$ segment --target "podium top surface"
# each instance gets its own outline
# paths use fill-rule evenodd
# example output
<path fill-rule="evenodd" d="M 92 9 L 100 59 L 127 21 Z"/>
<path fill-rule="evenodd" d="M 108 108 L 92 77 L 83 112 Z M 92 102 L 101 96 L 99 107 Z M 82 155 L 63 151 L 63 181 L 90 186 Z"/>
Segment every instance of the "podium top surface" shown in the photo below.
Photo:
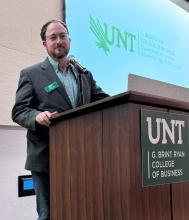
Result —
<path fill-rule="evenodd" d="M 157 96 L 139 92 L 133 91 L 128 91 L 124 93 L 123 93 L 110 97 L 91 103 L 60 113 L 55 116 L 51 119 L 52 125 L 56 123 L 57 122 L 75 117 L 81 115 L 92 112 L 100 110 L 118 105 L 126 103 L 131 103 L 140 104 L 158 107 L 167 108 L 180 111 L 189 112 L 189 102 L 186 102 L 175 99 L 166 98 L 161 96 Z"/>

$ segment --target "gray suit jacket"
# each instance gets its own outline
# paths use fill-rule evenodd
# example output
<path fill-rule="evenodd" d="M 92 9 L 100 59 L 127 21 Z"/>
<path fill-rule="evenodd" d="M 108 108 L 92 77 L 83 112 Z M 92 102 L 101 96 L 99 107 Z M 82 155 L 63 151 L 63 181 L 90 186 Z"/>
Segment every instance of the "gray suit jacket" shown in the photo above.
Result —
<path fill-rule="evenodd" d="M 21 71 L 19 83 L 18 88 L 16 94 L 16 99 L 15 104 L 12 110 L 12 117 L 13 121 L 24 127 L 28 129 L 27 136 L 27 158 L 25 168 L 37 172 L 49 172 L 49 130 L 48 128 L 37 123 L 35 119 L 37 114 L 44 111 L 55 112 L 53 111 L 62 112 L 72 108 L 72 106 L 67 94 L 61 82 L 57 76 L 55 72 L 48 59 L 45 60 L 45 61 L 32 66 L 25 69 Z M 103 92 L 101 88 L 97 86 L 90 72 L 82 76 L 83 92 L 84 100 L 84 104 L 89 103 L 109 96 Z M 58 87 L 50 92 L 46 92 L 44 88 L 52 84 L 54 82 L 58 83 Z M 69 66 L 77 78 L 78 70 L 73 66 Z M 79 92 L 78 93 L 77 105 L 80 106 L 80 101 Z"/>

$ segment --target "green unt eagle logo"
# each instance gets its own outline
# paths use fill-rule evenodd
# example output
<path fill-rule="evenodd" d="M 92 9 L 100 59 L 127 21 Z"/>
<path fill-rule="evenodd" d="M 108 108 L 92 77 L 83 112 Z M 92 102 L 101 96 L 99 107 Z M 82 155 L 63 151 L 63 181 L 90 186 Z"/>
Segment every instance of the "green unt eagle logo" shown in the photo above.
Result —
<path fill-rule="evenodd" d="M 99 48 L 103 49 L 106 55 L 108 55 L 110 52 L 110 47 L 114 45 L 118 47 L 119 48 L 124 47 L 125 50 L 131 52 L 135 52 L 135 47 L 136 35 L 132 33 L 126 32 L 121 33 L 121 31 L 117 28 L 113 26 L 111 26 L 111 31 L 107 23 L 101 24 L 100 23 L 98 19 L 95 20 L 91 15 L 90 17 L 90 29 L 94 34 L 97 40 L 96 42 Z"/>

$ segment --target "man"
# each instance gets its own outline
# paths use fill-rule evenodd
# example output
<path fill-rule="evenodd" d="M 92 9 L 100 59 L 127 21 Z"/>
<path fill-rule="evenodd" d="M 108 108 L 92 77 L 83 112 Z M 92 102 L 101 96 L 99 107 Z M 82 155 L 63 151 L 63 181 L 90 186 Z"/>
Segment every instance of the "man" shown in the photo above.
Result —
<path fill-rule="evenodd" d="M 70 63 L 68 53 L 70 49 L 70 39 L 68 35 L 68 30 L 66 24 L 60 21 L 55 20 L 51 20 L 44 25 L 41 30 L 41 36 L 43 44 L 46 49 L 48 56 L 45 61 L 34 65 L 21 71 L 19 83 L 16 95 L 16 100 L 12 112 L 12 118 L 15 122 L 28 129 L 27 136 L 27 158 L 25 168 L 31 171 L 35 186 L 35 190 L 37 201 L 37 211 L 39 216 L 38 220 L 50 220 L 49 205 L 49 127 L 51 122 L 50 120 L 53 115 L 81 105 L 80 86 L 78 76 L 80 70 L 74 65 Z M 87 73 L 82 75 L 82 83 L 84 104 L 88 103 L 107 97 L 108 95 L 102 91 L 102 89 L 96 85 L 91 73 L 88 71 Z"/>

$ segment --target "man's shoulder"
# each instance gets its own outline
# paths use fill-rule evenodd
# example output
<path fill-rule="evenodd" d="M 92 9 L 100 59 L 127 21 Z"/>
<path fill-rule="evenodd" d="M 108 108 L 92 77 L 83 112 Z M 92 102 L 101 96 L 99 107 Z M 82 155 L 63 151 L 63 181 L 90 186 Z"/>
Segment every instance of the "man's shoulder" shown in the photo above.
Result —
<path fill-rule="evenodd" d="M 32 72 L 39 71 L 39 69 L 44 68 L 42 67 L 48 64 L 48 60 L 46 58 L 45 60 L 34 64 L 26 67 L 21 70 L 21 72 Z"/>

